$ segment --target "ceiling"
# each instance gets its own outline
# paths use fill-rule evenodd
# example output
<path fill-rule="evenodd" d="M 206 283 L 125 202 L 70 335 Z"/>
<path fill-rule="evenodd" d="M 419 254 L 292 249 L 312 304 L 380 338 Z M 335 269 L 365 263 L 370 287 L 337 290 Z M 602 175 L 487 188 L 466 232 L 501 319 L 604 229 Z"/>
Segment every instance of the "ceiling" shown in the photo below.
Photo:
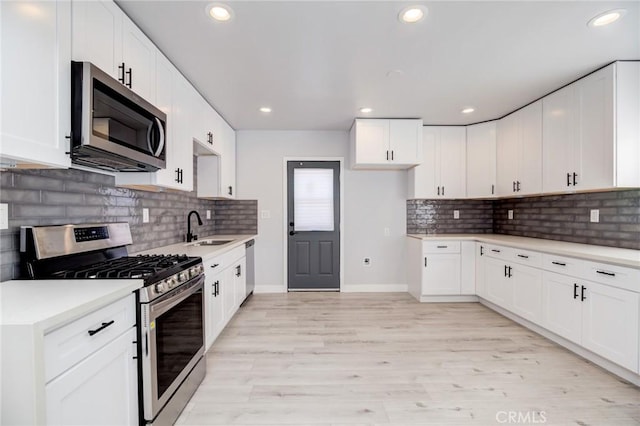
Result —
<path fill-rule="evenodd" d="M 354 117 L 422 118 L 426 124 L 467 124 L 500 117 L 595 69 L 617 59 L 640 59 L 640 1 L 440 1 L 418 2 L 390 1 L 226 1 L 235 14 L 230 22 L 215 22 L 206 13 L 206 6 L 212 2 L 152 0 L 143 1 L 119 0 L 118 4 L 141 28 L 182 72 L 209 102 L 235 129 L 344 130 L 349 128 Z M 598 28 L 587 27 L 587 22 L 600 12 L 617 8 L 627 8 L 626 16 L 613 24 Z M 427 17 L 417 24 L 403 24 L 398 19 L 399 10 L 415 3 L 428 7 Z M 460 111 L 465 106 L 476 107 L 475 113 L 463 115 Z M 360 113 L 358 108 L 367 106 L 375 110 L 369 114 Z M 259 112 L 260 106 L 270 106 L 273 111 L 269 114 Z"/>

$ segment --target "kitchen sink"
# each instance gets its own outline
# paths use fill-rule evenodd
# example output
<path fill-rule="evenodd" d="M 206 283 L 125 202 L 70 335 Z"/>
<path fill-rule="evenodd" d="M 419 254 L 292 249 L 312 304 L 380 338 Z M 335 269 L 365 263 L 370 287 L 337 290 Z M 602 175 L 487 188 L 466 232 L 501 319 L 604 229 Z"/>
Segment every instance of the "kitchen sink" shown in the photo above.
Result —
<path fill-rule="evenodd" d="M 190 243 L 187 245 L 196 246 L 214 246 L 223 245 L 231 242 L 234 240 L 201 240 L 203 241 L 198 241 Z"/>

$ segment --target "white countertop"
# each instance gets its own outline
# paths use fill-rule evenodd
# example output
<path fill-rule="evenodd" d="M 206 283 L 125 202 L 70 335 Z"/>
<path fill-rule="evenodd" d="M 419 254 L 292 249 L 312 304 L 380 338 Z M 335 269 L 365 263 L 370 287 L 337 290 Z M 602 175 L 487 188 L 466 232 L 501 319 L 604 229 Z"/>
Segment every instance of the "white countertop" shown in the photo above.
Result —
<path fill-rule="evenodd" d="M 17 325 L 27 325 L 38 328 L 44 332 L 81 317 L 132 293 L 143 286 L 143 279 L 111 280 L 75 280 L 15 280 L 0 283 L 0 325 L 4 326 Z"/>
<path fill-rule="evenodd" d="M 233 249 L 258 236 L 254 234 L 245 234 L 241 235 L 213 235 L 201 238 L 191 243 L 179 243 L 155 248 L 132 254 L 134 255 L 149 254 L 185 254 L 189 256 L 200 257 L 205 261 L 213 257 L 217 256 Z M 206 240 L 232 240 L 231 242 L 223 245 L 205 246 L 198 246 L 193 244 Z"/>
<path fill-rule="evenodd" d="M 636 250 L 602 246 L 566 242 L 544 239 L 495 234 L 407 234 L 408 237 L 426 240 L 470 240 L 542 252 L 584 259 L 599 262 L 640 269 L 640 250 Z"/>

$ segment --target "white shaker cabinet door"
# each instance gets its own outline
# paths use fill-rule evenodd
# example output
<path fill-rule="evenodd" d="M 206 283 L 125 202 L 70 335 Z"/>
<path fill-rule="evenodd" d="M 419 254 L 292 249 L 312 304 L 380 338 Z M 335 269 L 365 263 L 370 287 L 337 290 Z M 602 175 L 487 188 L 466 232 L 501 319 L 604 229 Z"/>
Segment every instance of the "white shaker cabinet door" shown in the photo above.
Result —
<path fill-rule="evenodd" d="M 577 278 L 555 273 L 547 272 L 543 272 L 543 305 L 542 326 L 559 335 L 577 344 L 581 344 L 582 309 L 582 305 L 579 299 L 580 289 Z"/>
<path fill-rule="evenodd" d="M 575 132 L 574 119 L 575 114 L 574 105 L 574 86 L 570 85 L 543 98 L 543 139 L 544 143 L 543 150 L 544 154 L 543 165 L 543 191 L 548 192 L 566 191 L 572 187 L 575 158 L 574 145 Z"/>
<path fill-rule="evenodd" d="M 505 269 L 506 266 L 504 262 L 498 259 L 489 258 L 485 258 L 484 263 L 486 295 L 486 299 L 505 309 L 510 310 L 512 309 L 513 293 L 512 283 L 510 283 L 506 276 Z"/>
<path fill-rule="evenodd" d="M 116 79 L 122 78 L 124 70 L 120 68 L 122 61 L 122 33 L 123 13 L 113 1 L 109 0 L 81 1 L 72 1 L 72 58 L 76 61 L 89 61 Z"/>
<path fill-rule="evenodd" d="M 451 254 L 426 254 L 424 260 L 424 268 L 422 278 L 422 295 L 459 295 L 461 291 L 460 253 L 453 253 Z"/>
<path fill-rule="evenodd" d="M 488 197 L 493 197 L 496 193 L 495 189 L 496 179 L 496 121 L 467 126 L 466 155 L 466 173 L 467 197 L 471 198 Z"/>
<path fill-rule="evenodd" d="M 511 276 L 508 280 L 513 287 L 513 306 L 512 311 L 522 317 L 537 324 L 541 323 L 542 317 L 542 273 L 541 269 L 515 264 L 511 264 Z"/>
<path fill-rule="evenodd" d="M 519 170 L 516 188 L 518 195 L 524 195 L 537 194 L 542 192 L 542 101 L 537 101 L 532 104 L 515 113 L 520 116 L 520 152 L 518 160 L 518 166 Z"/>
<path fill-rule="evenodd" d="M 369 164 L 383 164 L 390 160 L 389 139 L 389 120 L 383 119 L 373 119 L 369 120 L 359 120 L 353 125 L 356 126 L 357 142 L 355 148 L 355 153 L 356 163 Z"/>
<path fill-rule="evenodd" d="M 583 300 L 582 346 L 632 371 L 637 371 L 638 366 L 639 320 L 640 294 L 592 282 L 584 281 L 585 290 L 581 290 L 580 295 Z"/>
<path fill-rule="evenodd" d="M 125 16 L 123 19 L 123 28 L 122 61 L 126 64 L 125 77 L 125 84 L 129 87 L 137 94 L 149 102 L 155 105 L 155 69 L 156 47 L 132 21 Z"/>
<path fill-rule="evenodd" d="M 392 153 L 390 158 L 393 163 L 404 164 L 419 164 L 421 161 L 421 141 L 422 125 L 415 120 L 394 119 L 389 121 L 389 147 Z"/>
<path fill-rule="evenodd" d="M 47 424 L 62 425 L 138 425 L 138 405 L 136 353 L 135 345 L 136 335 L 134 327 L 129 332 L 125 333 L 106 346 L 88 357 L 50 382 L 45 387 Z"/>
<path fill-rule="evenodd" d="M 455 198 L 465 198 L 466 194 L 466 129 L 462 126 L 441 127 L 441 137 L 439 145 L 439 154 L 437 157 L 436 169 L 439 170 L 440 192 L 440 196 L 448 199 Z"/>
<path fill-rule="evenodd" d="M 70 103 L 71 41 L 70 26 L 71 12 L 69 3 L 48 1 L 32 2 L 0 1 L 0 38 L 2 45 L 0 52 L 1 75 L 0 88 L 0 158 L 4 164 L 40 164 L 45 166 L 66 168 L 70 166 L 69 142 L 66 138 L 70 133 Z"/>
<path fill-rule="evenodd" d="M 515 184 L 518 174 L 518 165 L 520 152 L 518 132 L 518 119 L 514 113 L 498 121 L 496 135 L 497 140 L 496 145 L 496 169 L 497 195 L 502 196 L 511 195 L 515 194 Z"/>

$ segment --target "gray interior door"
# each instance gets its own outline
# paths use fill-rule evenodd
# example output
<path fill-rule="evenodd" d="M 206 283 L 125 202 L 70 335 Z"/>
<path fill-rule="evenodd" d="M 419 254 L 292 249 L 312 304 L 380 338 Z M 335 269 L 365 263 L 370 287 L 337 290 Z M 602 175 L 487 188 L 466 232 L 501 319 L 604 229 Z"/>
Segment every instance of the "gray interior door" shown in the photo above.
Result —
<path fill-rule="evenodd" d="M 339 290 L 340 286 L 340 171 L 339 162 L 321 161 L 289 161 L 287 165 L 288 228 L 287 232 L 288 246 L 288 290 Z"/>

